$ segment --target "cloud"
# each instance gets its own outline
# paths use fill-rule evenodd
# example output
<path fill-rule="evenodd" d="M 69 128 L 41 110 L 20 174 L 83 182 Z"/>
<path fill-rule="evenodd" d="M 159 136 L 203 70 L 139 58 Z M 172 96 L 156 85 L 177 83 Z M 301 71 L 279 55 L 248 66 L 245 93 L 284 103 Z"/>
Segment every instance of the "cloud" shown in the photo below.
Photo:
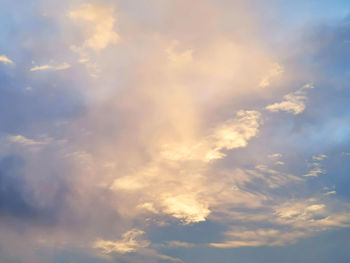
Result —
<path fill-rule="evenodd" d="M 326 204 L 318 203 L 316 199 L 308 199 L 306 200 L 293 200 L 278 204 L 274 209 L 274 213 L 271 217 L 267 217 L 269 222 L 270 227 L 266 228 L 256 228 L 256 222 L 249 227 L 244 227 L 238 226 L 232 227 L 224 233 L 225 237 L 223 242 L 210 243 L 209 246 L 220 248 L 254 247 L 263 246 L 284 246 L 296 243 L 299 239 L 309 237 L 319 232 L 328 230 L 334 227 L 347 227 L 350 213 L 334 212 L 330 211 L 331 209 Z M 254 216 L 258 216 L 255 212 Z"/>
<path fill-rule="evenodd" d="M 266 109 L 272 112 L 284 111 L 297 115 L 301 113 L 305 110 L 306 106 L 305 103 L 307 100 L 307 89 L 311 89 L 314 88 L 311 84 L 307 84 L 295 92 L 291 93 L 288 94 L 284 96 L 284 100 L 282 102 L 276 103 L 266 106 Z"/>
<path fill-rule="evenodd" d="M 7 64 L 14 65 L 14 62 L 5 55 L 0 55 L 0 62 L 5 63 L 3 64 Z"/>
<path fill-rule="evenodd" d="M 315 58 L 320 41 L 313 43 L 311 50 L 302 48 L 310 42 L 293 43 L 293 53 L 285 36 L 289 29 L 278 35 L 275 27 L 265 26 L 260 15 L 262 6 L 258 5 L 253 9 L 244 1 L 139 1 L 135 4 L 127 1 L 115 7 L 111 1 L 63 1 L 38 1 L 23 10 L 14 0 L 3 9 L 11 15 L 5 17 L 1 29 L 11 45 L 4 48 L 8 54 L 15 54 L 16 69 L 0 72 L 3 83 L 0 122 L 0 230 L 1 260 L 5 262 L 20 261 L 46 263 L 68 258 L 74 262 L 105 261 L 142 262 L 152 263 L 163 259 L 177 262 L 198 261 L 195 255 L 204 248 L 207 253 L 221 253 L 216 248 L 230 248 L 266 246 L 287 246 L 299 240 L 341 227 L 348 227 L 350 220 L 346 191 L 341 189 L 347 161 L 336 156 L 313 155 L 307 163 L 303 158 L 316 146 L 318 152 L 343 152 L 347 149 L 348 119 L 345 102 L 349 95 L 346 88 L 345 69 L 321 71 L 327 59 Z M 314 81 L 317 91 L 305 115 L 311 83 L 291 93 L 291 88 L 310 81 Z M 330 181 L 321 162 L 327 158 L 327 170 L 337 188 L 324 189 Z M 266 111 L 292 113 L 299 118 L 286 118 Z M 43 72 L 68 69 L 71 65 L 75 68 L 56 74 L 38 74 Z M 339 140 L 335 144 L 328 133 L 329 129 Z M 10 161 L 7 156 L 17 156 L 22 162 Z M 11 259 L 7 259 L 7 250 L 11 252 Z M 276 39 L 283 42 L 274 47 Z M 38 65 L 30 61 L 45 61 Z"/>
<path fill-rule="evenodd" d="M 19 144 L 25 146 L 41 146 L 50 143 L 52 139 L 46 137 L 42 139 L 44 140 L 36 140 L 30 139 L 22 135 L 11 135 L 7 137 L 8 141 Z"/>
<path fill-rule="evenodd" d="M 166 247 L 174 248 L 181 247 L 187 248 L 191 248 L 196 246 L 196 244 L 186 242 L 176 241 L 170 241 L 165 244 Z"/>
<path fill-rule="evenodd" d="M 235 117 L 225 122 L 210 130 L 211 134 L 198 139 L 198 141 L 187 140 L 181 143 L 166 142 L 161 141 L 160 146 L 154 154 L 154 160 L 137 171 L 119 178 L 115 179 L 110 187 L 114 192 L 124 191 L 132 195 L 136 194 L 141 199 L 146 201 L 148 211 L 156 213 L 166 214 L 178 219 L 187 224 L 205 221 L 211 212 L 209 206 L 214 201 L 209 199 L 214 199 L 212 191 L 206 184 L 206 176 L 204 175 L 214 161 L 225 157 L 225 154 L 220 151 L 225 150 L 231 150 L 246 147 L 250 139 L 257 135 L 260 125 L 260 113 L 256 111 L 242 111 L 237 112 Z M 136 205 L 138 207 L 145 207 L 144 203 Z M 158 189 L 153 189 L 153 185 L 158 185 Z"/>
<path fill-rule="evenodd" d="M 84 4 L 75 9 L 71 10 L 68 14 L 69 18 L 78 23 L 82 22 L 82 29 L 87 38 L 84 42 L 82 46 L 84 48 L 90 48 L 96 51 L 100 51 L 104 49 L 109 45 L 117 43 L 119 39 L 119 36 L 114 30 L 115 19 L 114 14 L 114 8 L 108 7 L 101 4 Z"/>
<path fill-rule="evenodd" d="M 227 122 L 219 127 L 214 131 L 213 137 L 215 141 L 216 149 L 225 149 L 229 150 L 243 147 L 247 146 L 248 141 L 258 133 L 260 124 L 260 113 L 256 111 L 239 111 L 237 114 L 237 118 Z"/>
<path fill-rule="evenodd" d="M 31 68 L 30 69 L 31 72 L 45 70 L 63 70 L 67 69 L 71 67 L 71 65 L 67 63 L 63 63 L 63 64 L 55 66 L 47 64 L 45 65 L 39 66 L 35 66 Z"/>
<path fill-rule="evenodd" d="M 299 231 L 289 232 L 285 232 L 278 229 L 261 229 L 251 230 L 245 229 L 233 228 L 232 231 L 226 232 L 225 234 L 229 240 L 223 243 L 212 243 L 209 245 L 213 247 L 224 248 L 252 247 L 265 246 L 282 246 L 289 243 L 294 243 L 296 240 L 306 236 L 305 232 Z"/>
<path fill-rule="evenodd" d="M 303 176 L 308 177 L 318 177 L 319 174 L 325 174 L 326 172 L 327 171 L 321 168 L 317 165 L 313 165 L 316 166 L 308 172 L 308 173 Z"/>
<path fill-rule="evenodd" d="M 278 153 L 274 153 L 276 154 L 272 154 L 268 155 L 268 158 L 273 159 L 278 159 L 282 157 L 282 154 Z"/>
<path fill-rule="evenodd" d="M 207 205 L 203 202 L 198 202 L 193 196 L 189 195 L 188 196 L 184 195 L 180 195 L 178 196 L 174 196 L 164 197 L 164 200 L 162 202 L 165 207 L 164 212 L 171 215 L 176 218 L 183 219 L 187 223 L 195 223 L 205 221 L 210 212 Z"/>
<path fill-rule="evenodd" d="M 296 176 L 290 174 L 286 174 L 273 169 L 268 168 L 266 165 L 257 165 L 255 170 L 248 170 L 247 173 L 256 177 L 257 178 L 262 178 L 265 184 L 266 182 L 268 186 L 273 189 L 274 188 L 278 188 L 284 185 L 286 185 L 292 182 L 300 182 L 304 181 L 300 178 Z"/>
<path fill-rule="evenodd" d="M 165 255 L 161 254 L 159 254 L 155 256 L 160 259 L 174 262 L 178 262 L 182 263 L 185 261 L 180 260 L 182 259 L 172 257 L 170 256 Z"/>
<path fill-rule="evenodd" d="M 284 165 L 285 163 L 286 162 L 280 161 L 280 158 L 282 158 L 282 154 L 278 153 L 275 154 L 272 154 L 268 155 L 268 158 L 273 161 L 275 165 Z"/>
<path fill-rule="evenodd" d="M 313 161 L 321 161 L 327 158 L 327 155 L 323 154 L 315 156 L 312 156 Z"/>
<path fill-rule="evenodd" d="M 312 169 L 306 174 L 303 176 L 310 177 L 318 177 L 319 174 L 326 174 L 327 172 L 326 170 L 321 168 L 321 164 L 314 161 L 322 161 L 327 158 L 327 155 L 321 154 L 322 155 L 312 156 L 312 159 L 314 162 L 310 164 L 312 167 Z"/>
<path fill-rule="evenodd" d="M 138 238 L 144 234 L 144 232 L 138 229 L 132 229 L 122 235 L 122 239 L 117 241 L 113 241 L 103 240 L 102 239 L 98 240 L 93 244 L 93 248 L 101 250 L 103 254 L 109 254 L 114 253 L 123 254 L 135 252 L 139 249 L 149 246 L 149 241 Z"/>
<path fill-rule="evenodd" d="M 229 150 L 246 147 L 249 140 L 256 136 L 258 134 L 261 121 L 261 114 L 257 111 L 246 111 L 242 110 L 237 112 L 236 117 L 226 121 L 225 123 L 219 125 L 212 130 L 211 134 L 199 141 L 189 145 L 163 144 L 162 147 L 162 154 L 164 158 L 171 160 L 178 161 L 201 160 L 204 162 L 208 162 L 225 157 L 223 150 Z"/>
<path fill-rule="evenodd" d="M 259 85 L 259 86 L 265 88 L 263 87 L 268 87 L 270 85 L 273 78 L 276 77 L 284 72 L 284 71 L 283 67 L 279 64 L 278 63 L 274 63 L 268 73 L 261 81 Z"/>

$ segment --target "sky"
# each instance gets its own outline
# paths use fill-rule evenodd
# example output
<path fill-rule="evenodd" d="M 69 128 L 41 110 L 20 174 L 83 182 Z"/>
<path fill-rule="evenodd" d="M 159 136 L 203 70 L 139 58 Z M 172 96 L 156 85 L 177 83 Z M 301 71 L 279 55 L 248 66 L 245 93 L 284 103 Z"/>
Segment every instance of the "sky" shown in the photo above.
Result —
<path fill-rule="evenodd" d="M 132 1 L 112 0 L 0 0 L 0 262 L 9 263 L 273 263 L 349 263 L 350 252 L 350 2 L 343 0 L 265 0 L 136 0 Z"/>

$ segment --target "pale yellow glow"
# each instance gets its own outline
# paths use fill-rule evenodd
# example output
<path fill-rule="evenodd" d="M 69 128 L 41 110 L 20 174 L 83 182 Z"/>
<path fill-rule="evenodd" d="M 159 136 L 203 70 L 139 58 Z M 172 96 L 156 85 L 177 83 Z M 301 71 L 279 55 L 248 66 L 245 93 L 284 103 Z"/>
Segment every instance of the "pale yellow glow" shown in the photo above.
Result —
<path fill-rule="evenodd" d="M 76 21 L 82 21 L 84 24 L 83 30 L 87 38 L 84 43 L 82 47 L 88 47 L 97 51 L 99 51 L 106 48 L 108 45 L 117 43 L 119 38 L 118 34 L 114 30 L 115 19 L 114 16 L 114 9 L 102 5 L 96 4 L 85 4 L 76 9 L 69 12 L 68 16 L 72 19 Z"/>

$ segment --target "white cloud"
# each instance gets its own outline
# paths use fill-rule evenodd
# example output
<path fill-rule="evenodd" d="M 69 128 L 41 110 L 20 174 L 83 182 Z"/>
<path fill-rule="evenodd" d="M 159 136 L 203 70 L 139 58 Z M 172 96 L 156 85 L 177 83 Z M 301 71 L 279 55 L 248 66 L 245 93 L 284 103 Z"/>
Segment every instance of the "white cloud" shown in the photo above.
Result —
<path fill-rule="evenodd" d="M 295 92 L 291 93 L 288 94 L 284 96 L 284 100 L 282 102 L 276 103 L 266 106 L 266 109 L 272 112 L 285 111 L 291 113 L 295 115 L 302 113 L 305 109 L 306 107 L 305 103 L 307 100 L 307 90 L 310 89 L 315 88 L 310 84 L 306 84 L 308 85 L 305 85 L 300 89 Z"/>

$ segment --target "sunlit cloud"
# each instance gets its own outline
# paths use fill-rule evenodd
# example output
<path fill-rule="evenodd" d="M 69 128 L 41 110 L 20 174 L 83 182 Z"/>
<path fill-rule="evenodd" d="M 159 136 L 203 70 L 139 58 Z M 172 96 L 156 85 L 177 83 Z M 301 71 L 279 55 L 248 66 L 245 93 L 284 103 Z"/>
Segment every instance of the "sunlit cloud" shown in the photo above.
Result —
<path fill-rule="evenodd" d="M 295 92 L 291 93 L 288 94 L 284 96 L 284 100 L 282 102 L 276 103 L 266 106 L 266 109 L 272 112 L 285 111 L 291 113 L 295 115 L 302 113 L 305 109 L 306 107 L 305 103 L 307 100 L 307 89 L 311 89 L 314 88 L 311 84 L 307 84 Z"/>
<path fill-rule="evenodd" d="M 233 261 L 226 256 L 235 254 L 237 262 L 246 262 L 242 248 L 253 255 L 258 251 L 290 251 L 291 245 L 321 242 L 323 236 L 341 228 L 344 233 L 350 229 L 350 210 L 347 188 L 349 132 L 346 125 L 349 121 L 347 78 L 348 45 L 344 44 L 348 29 L 347 22 L 323 21 L 316 31 L 313 24 L 319 22 L 308 5 L 304 6 L 309 20 L 298 6 L 286 7 L 274 1 L 264 3 L 241 1 L 131 1 L 36 1 L 24 8 L 14 1 L 4 1 L 0 43 L 3 48 L 0 58 L 1 99 L 0 134 L 0 262 L 48 263 L 65 261 L 82 262 L 204 262 L 216 258 L 224 263 Z"/>

